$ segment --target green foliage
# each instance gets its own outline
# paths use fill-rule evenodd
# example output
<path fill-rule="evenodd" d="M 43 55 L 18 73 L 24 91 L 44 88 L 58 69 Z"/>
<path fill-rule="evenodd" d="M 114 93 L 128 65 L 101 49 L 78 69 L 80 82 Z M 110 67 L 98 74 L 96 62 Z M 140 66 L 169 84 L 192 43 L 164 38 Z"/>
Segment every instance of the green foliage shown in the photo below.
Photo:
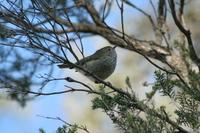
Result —
<path fill-rule="evenodd" d="M 75 125 L 68 125 L 70 126 L 63 125 L 62 127 L 58 127 L 56 131 L 56 133 L 78 133 L 78 125 L 74 124 Z M 44 129 L 42 128 L 40 128 L 39 131 L 41 133 L 46 133 Z"/>
<path fill-rule="evenodd" d="M 46 63 L 44 59 L 41 55 L 30 54 L 28 51 L 15 48 L 16 49 L 12 48 L 6 47 L 1 46 L 0 51 L 0 64 L 1 62 L 0 71 L 0 82 L 1 88 L 6 88 L 8 91 L 8 96 L 5 97 L 16 101 L 20 104 L 21 107 L 25 107 L 27 101 L 34 99 L 25 92 L 30 91 L 32 86 L 37 85 L 38 87 L 43 85 L 45 79 L 39 79 L 39 81 L 37 76 L 38 76 L 37 72 L 42 71 L 45 69 L 45 71 L 47 70 L 51 71 L 49 73 L 50 76 L 52 70 L 50 69 L 54 66 L 43 65 L 38 61 L 43 60 L 44 65 Z"/>
<path fill-rule="evenodd" d="M 144 113 L 144 111 L 141 115 L 141 111 L 144 105 L 144 103 L 136 98 L 134 94 L 132 98 L 127 97 L 122 94 L 118 93 L 110 95 L 104 92 L 106 91 L 101 90 L 101 96 L 97 97 L 92 101 L 93 104 L 92 108 L 95 109 L 100 109 L 104 110 L 109 117 L 110 117 L 114 124 L 116 124 L 123 132 L 128 133 L 151 133 L 168 131 L 169 132 L 175 131 L 175 129 L 167 123 L 164 119 L 160 119 L 156 117 L 155 116 L 151 110 L 148 111 L 148 113 Z M 153 106 L 152 110 L 156 110 L 158 112 L 163 113 L 161 109 L 159 110 L 154 109 L 154 107 Z M 104 88 L 105 90 L 108 88 Z"/>
<path fill-rule="evenodd" d="M 25 106 L 28 99 L 29 99 L 28 97 L 28 93 L 25 92 L 29 91 L 32 84 L 31 83 L 31 79 L 25 75 L 23 77 L 19 77 L 15 78 L 10 76 L 11 77 L 7 77 L 7 75 L 3 75 L 5 76 L 0 77 L 0 83 L 3 87 L 8 88 L 10 93 L 8 94 L 11 99 L 16 101 L 23 107 Z M 0 72 L 1 74 L 1 70 Z"/>
<path fill-rule="evenodd" d="M 174 89 L 174 82 L 172 80 L 171 81 L 169 77 L 170 75 L 166 73 L 162 73 L 161 71 L 155 71 L 155 79 L 156 81 L 153 87 L 151 88 L 156 91 L 157 90 L 159 90 L 161 94 L 165 95 L 166 96 L 170 96 L 168 97 L 173 98 L 175 94 L 173 87 Z"/>
<path fill-rule="evenodd" d="M 180 105 L 178 106 L 180 106 L 175 112 L 178 116 L 179 117 L 178 122 L 179 123 L 183 123 L 185 125 L 196 129 L 200 127 L 200 112 L 199 108 L 200 102 L 198 101 L 197 101 L 190 96 L 186 94 L 182 93 L 183 94 L 178 96 L 178 101 Z"/>
<path fill-rule="evenodd" d="M 60 127 L 57 128 L 56 133 L 79 133 L 79 131 L 81 131 L 89 133 L 89 132 L 86 127 L 77 125 L 78 124 L 72 124 L 66 123 L 62 120 L 61 121 L 65 123 L 64 125 Z M 41 133 L 45 133 L 45 130 L 42 128 L 40 128 L 39 131 Z"/>
<path fill-rule="evenodd" d="M 66 129 L 67 131 L 67 129 L 66 125 L 61 126 L 63 127 L 58 127 L 58 128 L 56 132 L 57 133 L 67 133 Z"/>
<path fill-rule="evenodd" d="M 31 83 L 29 78 L 25 77 L 23 77 L 21 78 L 15 79 L 13 83 L 15 83 L 15 86 L 12 86 L 12 90 L 10 94 L 9 94 L 11 99 L 15 100 L 20 103 L 20 104 L 23 108 L 26 104 L 27 99 L 28 97 L 28 93 L 24 93 L 30 90 Z"/>
<path fill-rule="evenodd" d="M 57 128 L 56 133 L 77 133 L 78 127 L 76 124 L 72 125 L 67 127 L 66 125 L 61 126 L 63 127 L 58 127 L 58 130 Z"/>
<path fill-rule="evenodd" d="M 111 119 L 123 132 L 130 133 L 145 133 L 166 132 L 170 133 L 179 131 L 173 126 L 166 121 L 172 117 L 165 110 L 164 105 L 157 109 L 152 105 L 149 110 L 145 110 L 146 106 L 144 102 L 140 100 L 133 94 L 131 98 L 119 93 L 115 93 L 109 94 L 104 91 L 109 88 L 100 87 L 101 96 L 97 97 L 92 101 L 93 104 L 92 109 L 100 109 L 104 110 Z M 157 92 L 164 96 L 171 98 L 175 103 L 176 101 L 177 108 L 173 114 L 177 116 L 176 123 L 179 125 L 183 125 L 197 129 L 200 127 L 200 114 L 199 105 L 200 107 L 198 92 L 200 77 L 200 75 L 195 73 L 191 71 L 190 74 L 190 86 L 186 86 L 184 82 L 175 78 L 171 77 L 174 76 L 164 72 L 159 71 L 155 71 L 155 82 L 152 88 L 152 92 L 147 94 L 147 99 L 151 99 L 155 94 Z M 155 112 L 159 114 L 163 119 L 156 117 Z"/>
<path fill-rule="evenodd" d="M 196 94 L 200 92 L 200 73 L 196 73 L 195 71 L 189 71 L 189 77 L 187 77 L 191 80 L 190 81 L 191 88 L 194 88 L 192 89 L 197 91 L 193 93 L 197 93 Z M 200 102 L 200 98 L 199 96 L 199 100 Z"/>
<path fill-rule="evenodd" d="M 39 133 L 46 133 L 44 129 L 43 128 L 39 128 Z"/>
<path fill-rule="evenodd" d="M 199 108 L 200 104 L 200 98 L 199 94 L 200 94 L 199 90 L 200 82 L 200 74 L 193 71 L 190 71 L 189 76 L 190 82 L 190 86 L 186 85 L 183 81 L 176 79 L 172 80 L 167 73 L 161 73 L 161 71 L 156 71 L 155 73 L 155 77 L 156 81 L 154 87 L 153 85 L 153 89 L 159 90 L 160 93 L 171 98 L 173 98 L 178 106 L 176 112 L 174 113 L 178 115 L 177 123 L 186 125 L 195 129 L 198 129 L 200 126 L 200 112 Z M 175 91 L 177 92 L 175 95 Z"/>

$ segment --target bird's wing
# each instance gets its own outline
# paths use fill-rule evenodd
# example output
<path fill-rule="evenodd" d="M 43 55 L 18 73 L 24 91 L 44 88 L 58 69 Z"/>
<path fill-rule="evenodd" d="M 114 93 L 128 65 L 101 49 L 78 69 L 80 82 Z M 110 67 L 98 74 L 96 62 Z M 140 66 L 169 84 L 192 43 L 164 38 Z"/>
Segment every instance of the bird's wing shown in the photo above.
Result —
<path fill-rule="evenodd" d="M 95 60 L 99 59 L 99 57 L 94 55 L 90 55 L 92 56 L 88 56 L 82 59 L 78 62 L 76 64 L 81 66 L 85 64 L 85 62 L 92 61 L 90 60 Z"/>
<path fill-rule="evenodd" d="M 98 55 L 92 55 L 88 56 L 83 58 L 84 59 L 79 60 L 79 62 L 74 63 L 77 65 L 83 66 L 85 63 L 86 62 L 88 62 L 92 60 L 94 61 L 100 58 L 99 57 Z M 72 69 L 74 67 L 69 64 L 65 63 L 64 63 L 57 66 L 60 68 L 68 68 Z"/>
<path fill-rule="evenodd" d="M 57 66 L 60 68 L 71 68 L 72 66 L 68 64 L 64 63 Z"/>

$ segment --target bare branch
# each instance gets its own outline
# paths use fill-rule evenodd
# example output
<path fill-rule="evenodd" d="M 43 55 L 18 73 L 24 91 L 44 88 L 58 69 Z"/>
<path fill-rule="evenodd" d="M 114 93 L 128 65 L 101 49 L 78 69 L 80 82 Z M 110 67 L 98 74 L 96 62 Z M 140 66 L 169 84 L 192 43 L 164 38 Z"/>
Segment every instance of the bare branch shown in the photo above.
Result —
<path fill-rule="evenodd" d="M 122 36 L 123 40 L 125 37 L 124 24 L 124 13 L 123 15 L 124 9 L 124 1 L 122 0 L 121 2 L 121 6 L 118 1 L 119 0 L 116 0 L 118 7 L 120 10 L 121 24 L 122 32 Z"/>
<path fill-rule="evenodd" d="M 130 6 L 134 8 L 140 12 L 149 19 L 150 22 L 152 26 L 154 31 L 156 30 L 156 27 L 154 22 L 151 16 L 152 15 L 150 15 L 143 10 L 132 3 L 128 0 L 123 0 L 121 1 L 125 1 L 123 2 Z"/>
<path fill-rule="evenodd" d="M 38 115 L 36 116 L 48 119 L 57 120 L 62 122 L 66 125 L 70 127 L 76 126 L 78 129 L 82 130 L 87 133 L 89 133 L 88 129 L 84 126 L 79 126 L 75 124 L 75 125 L 69 123 L 59 117 L 52 117 L 46 116 Z"/>
<path fill-rule="evenodd" d="M 175 23 L 181 32 L 186 36 L 188 43 L 190 52 L 190 56 L 192 60 L 196 63 L 199 68 L 200 71 L 200 60 L 196 54 L 194 48 L 193 42 L 191 37 L 191 33 L 190 30 L 186 29 L 185 28 L 180 22 L 177 18 L 176 14 L 175 5 L 173 0 L 168 0 L 168 2 L 170 6 L 172 15 Z"/>
<path fill-rule="evenodd" d="M 77 7 L 78 7 L 82 6 L 86 8 L 86 9 L 89 13 L 96 24 L 100 26 L 104 25 L 102 22 L 101 18 L 100 18 L 99 14 L 92 3 L 90 1 L 82 0 L 77 0 L 76 3 Z"/>
<path fill-rule="evenodd" d="M 162 29 L 163 26 L 165 22 L 164 13 L 165 15 L 164 11 L 166 10 L 164 10 L 166 5 L 165 4 L 165 0 L 159 0 L 158 9 L 158 15 L 157 22 L 158 22 L 155 34 L 156 38 L 156 39 L 157 44 L 160 44 L 161 46 L 163 38 L 163 34 L 165 34 L 163 30 Z"/>

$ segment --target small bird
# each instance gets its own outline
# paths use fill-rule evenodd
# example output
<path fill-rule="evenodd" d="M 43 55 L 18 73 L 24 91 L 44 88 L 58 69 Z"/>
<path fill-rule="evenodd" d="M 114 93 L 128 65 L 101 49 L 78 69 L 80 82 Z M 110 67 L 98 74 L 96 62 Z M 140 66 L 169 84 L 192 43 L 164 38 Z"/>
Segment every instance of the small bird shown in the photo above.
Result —
<path fill-rule="evenodd" d="M 95 75 L 99 78 L 103 80 L 104 80 L 110 76 L 114 71 L 116 66 L 117 60 L 117 54 L 115 50 L 116 46 L 112 47 L 111 46 L 107 46 L 98 50 L 93 54 L 82 59 L 75 63 L 77 65 L 78 65 L 89 72 Z M 68 64 L 60 64 L 62 65 L 57 65 L 61 68 L 68 68 L 72 69 L 75 68 Z M 77 68 L 76 69 L 76 70 L 87 76 L 91 80 L 96 82 L 95 79 L 90 76 L 88 76 L 88 74 L 82 71 Z"/>

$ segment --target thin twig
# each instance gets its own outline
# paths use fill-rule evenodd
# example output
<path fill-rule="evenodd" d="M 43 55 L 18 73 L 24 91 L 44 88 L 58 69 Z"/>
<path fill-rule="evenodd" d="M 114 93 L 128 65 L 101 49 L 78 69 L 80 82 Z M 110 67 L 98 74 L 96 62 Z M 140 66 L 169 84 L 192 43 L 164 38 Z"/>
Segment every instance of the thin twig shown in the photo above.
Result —
<path fill-rule="evenodd" d="M 176 13 L 175 7 L 174 0 L 168 0 L 169 6 L 170 4 L 171 11 L 174 21 L 176 25 L 182 33 L 186 36 L 188 43 L 190 52 L 190 56 L 192 60 L 196 63 L 200 71 L 200 60 L 197 55 L 194 48 L 193 42 L 191 37 L 191 33 L 190 30 L 186 29 L 185 28 L 180 22 L 177 18 Z"/>
<path fill-rule="evenodd" d="M 62 122 L 66 125 L 70 127 L 73 127 L 74 126 L 81 130 L 86 131 L 84 132 L 89 133 L 88 129 L 84 126 L 79 126 L 76 124 L 74 124 L 74 125 L 67 122 L 59 117 L 54 117 L 39 115 L 36 116 L 40 117 L 53 120 L 57 120 Z"/>

